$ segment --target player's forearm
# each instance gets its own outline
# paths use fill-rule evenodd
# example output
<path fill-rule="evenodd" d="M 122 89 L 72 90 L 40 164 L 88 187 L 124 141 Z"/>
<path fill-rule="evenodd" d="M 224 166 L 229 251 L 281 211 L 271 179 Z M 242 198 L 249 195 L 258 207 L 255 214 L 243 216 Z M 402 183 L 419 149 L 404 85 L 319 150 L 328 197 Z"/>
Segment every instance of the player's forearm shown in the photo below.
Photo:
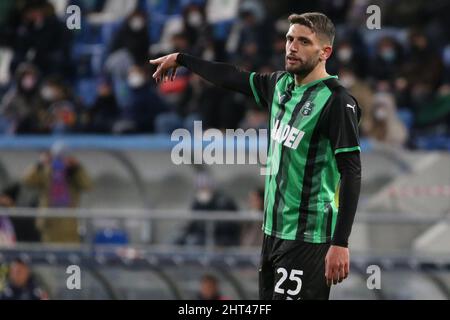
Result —
<path fill-rule="evenodd" d="M 360 193 L 361 183 L 361 164 L 359 152 L 340 153 L 336 157 L 338 168 L 341 175 L 341 181 L 339 197 L 339 211 L 333 237 L 331 244 L 346 247 L 348 246 L 348 242 L 357 208 Z"/>
<path fill-rule="evenodd" d="M 240 92 L 247 95 L 252 95 L 249 79 L 250 74 L 251 73 L 239 70 L 234 66 L 229 64 L 223 63 L 206 61 L 190 55 L 182 53 L 179 53 L 176 58 L 177 63 L 185 67 L 210 82 L 218 86 L 228 89 Z"/>

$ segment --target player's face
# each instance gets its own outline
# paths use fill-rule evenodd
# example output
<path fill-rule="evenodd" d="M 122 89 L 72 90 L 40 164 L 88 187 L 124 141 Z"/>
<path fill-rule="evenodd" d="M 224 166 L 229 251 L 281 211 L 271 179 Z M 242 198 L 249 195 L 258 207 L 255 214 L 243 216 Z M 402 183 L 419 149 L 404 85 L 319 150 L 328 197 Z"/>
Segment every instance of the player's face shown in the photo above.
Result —
<path fill-rule="evenodd" d="M 311 72 L 323 58 L 324 50 L 327 46 L 323 44 L 314 32 L 308 27 L 298 24 L 292 24 L 286 36 L 286 48 L 285 67 L 286 71 L 299 75 L 305 76 Z"/>

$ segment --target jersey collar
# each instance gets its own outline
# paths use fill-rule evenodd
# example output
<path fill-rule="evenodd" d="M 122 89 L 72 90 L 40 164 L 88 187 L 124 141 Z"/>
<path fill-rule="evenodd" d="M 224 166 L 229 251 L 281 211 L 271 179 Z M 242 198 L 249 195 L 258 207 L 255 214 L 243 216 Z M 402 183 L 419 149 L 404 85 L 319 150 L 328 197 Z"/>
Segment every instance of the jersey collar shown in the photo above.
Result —
<path fill-rule="evenodd" d="M 302 85 L 295 85 L 294 90 L 297 89 L 305 89 L 322 81 L 332 78 L 338 79 L 338 76 L 336 75 L 329 75 L 331 76 L 324 77 L 307 83 Z M 294 80 L 295 82 L 295 77 Z"/>

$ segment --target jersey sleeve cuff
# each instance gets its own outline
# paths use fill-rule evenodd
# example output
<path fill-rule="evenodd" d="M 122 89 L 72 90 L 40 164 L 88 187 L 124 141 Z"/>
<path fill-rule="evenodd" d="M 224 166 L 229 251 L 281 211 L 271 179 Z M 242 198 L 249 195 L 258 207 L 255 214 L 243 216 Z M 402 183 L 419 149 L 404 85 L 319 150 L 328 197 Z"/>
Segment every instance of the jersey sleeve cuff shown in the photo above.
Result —
<path fill-rule="evenodd" d="M 360 146 L 356 146 L 354 147 L 339 148 L 334 151 L 334 153 L 335 155 L 339 153 L 346 152 L 358 151 L 361 152 L 361 150 Z"/>

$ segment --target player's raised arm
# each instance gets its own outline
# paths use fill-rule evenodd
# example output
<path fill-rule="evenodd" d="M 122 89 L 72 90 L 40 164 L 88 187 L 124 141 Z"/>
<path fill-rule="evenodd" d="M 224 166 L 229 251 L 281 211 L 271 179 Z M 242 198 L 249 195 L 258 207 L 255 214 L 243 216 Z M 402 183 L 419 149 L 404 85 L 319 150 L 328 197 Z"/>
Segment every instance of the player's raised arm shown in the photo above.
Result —
<path fill-rule="evenodd" d="M 158 81 L 171 81 L 175 78 L 177 67 L 182 66 L 199 75 L 206 80 L 218 86 L 228 89 L 240 92 L 249 96 L 253 95 L 249 80 L 250 72 L 242 71 L 230 64 L 206 61 L 184 53 L 173 53 L 150 61 L 150 63 L 158 67 L 152 77 Z"/>

